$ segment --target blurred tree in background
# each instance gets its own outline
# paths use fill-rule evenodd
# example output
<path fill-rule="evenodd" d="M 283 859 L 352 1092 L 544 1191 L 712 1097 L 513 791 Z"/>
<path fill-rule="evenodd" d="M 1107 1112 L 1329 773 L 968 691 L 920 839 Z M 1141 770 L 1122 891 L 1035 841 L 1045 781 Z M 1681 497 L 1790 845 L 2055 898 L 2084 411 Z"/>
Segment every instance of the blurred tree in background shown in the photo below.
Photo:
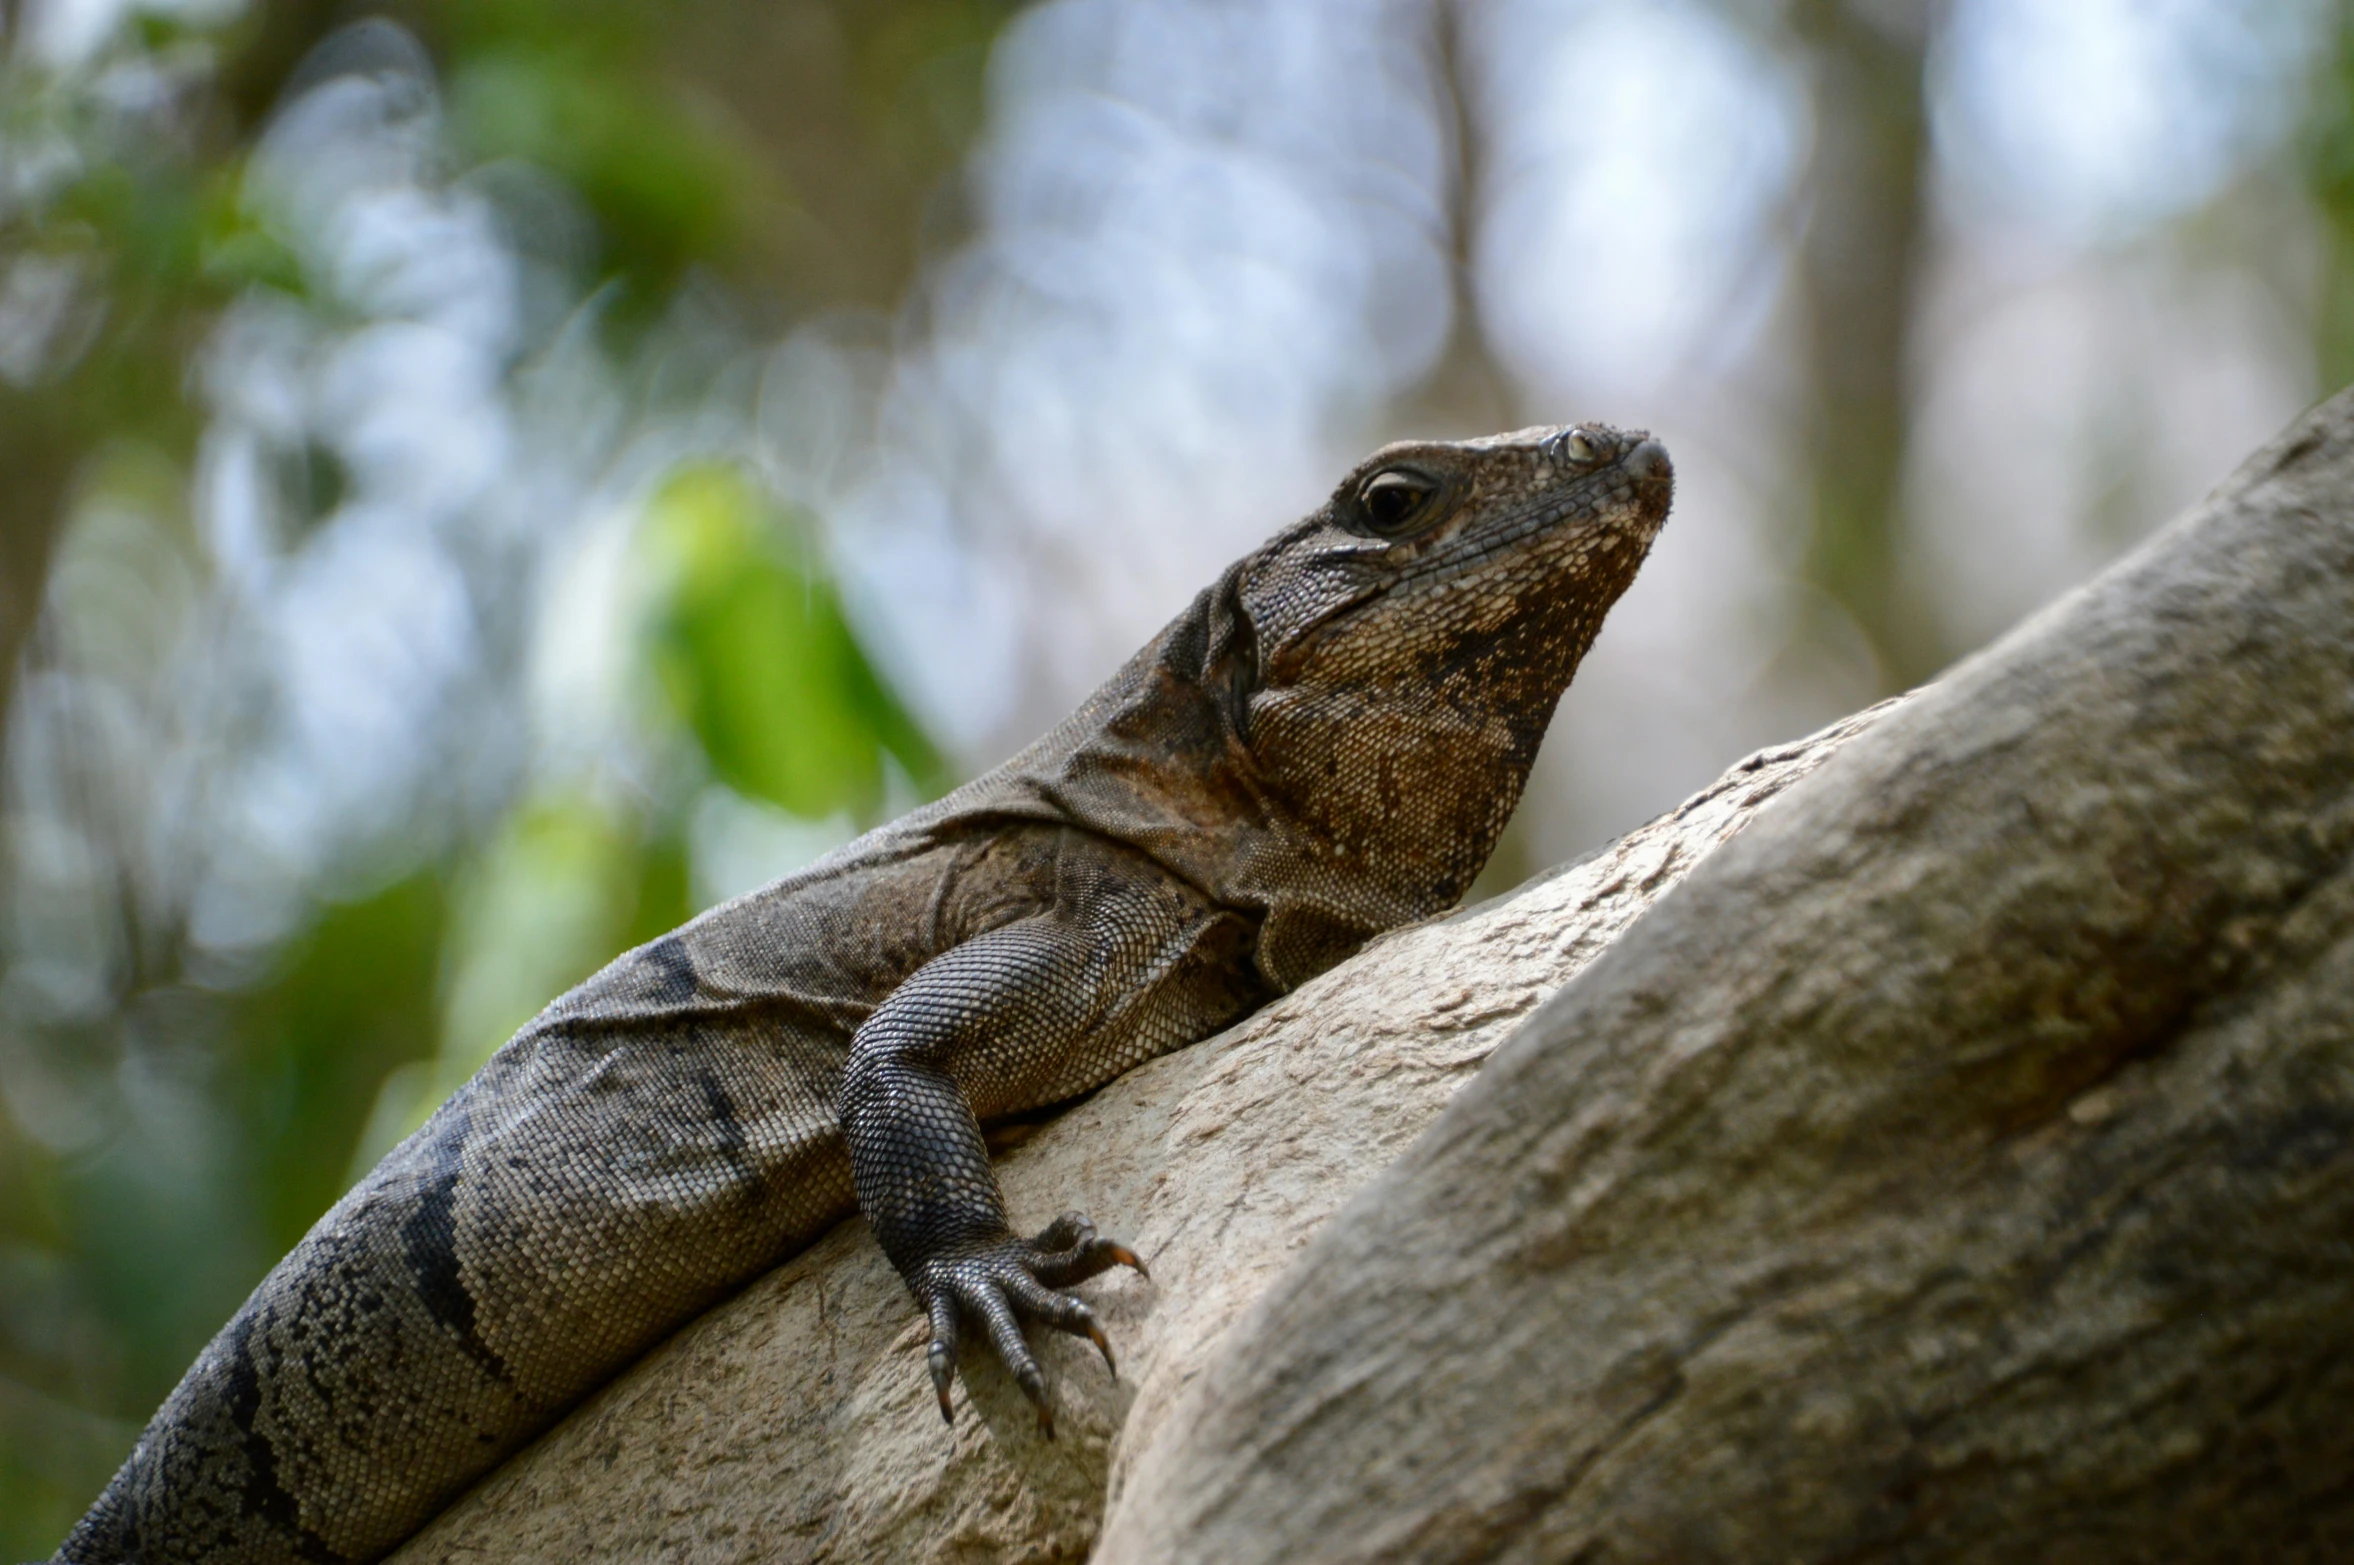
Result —
<path fill-rule="evenodd" d="M 1050 722 L 1229 558 L 1307 506 L 1373 441 L 1595 415 L 1661 430 L 1679 460 L 1678 516 L 1574 691 L 1490 886 L 1633 824 L 1738 755 L 1925 676 L 2133 540 L 2309 396 L 2354 374 L 2354 7 L 2006 0 L 1354 0 L 1247 8 L 1196 0 L 393 0 L 0 0 L 0 1492 L 0 1556 L 51 1548 L 208 1334 L 341 1190 L 543 1003 L 608 957 L 940 790 Z"/>

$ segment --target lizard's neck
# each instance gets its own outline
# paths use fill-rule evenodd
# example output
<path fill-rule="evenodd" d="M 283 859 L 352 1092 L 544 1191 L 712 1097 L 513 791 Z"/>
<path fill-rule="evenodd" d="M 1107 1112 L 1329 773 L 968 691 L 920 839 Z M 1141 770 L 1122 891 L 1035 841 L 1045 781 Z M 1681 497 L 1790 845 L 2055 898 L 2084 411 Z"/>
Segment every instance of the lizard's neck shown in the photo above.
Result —
<path fill-rule="evenodd" d="M 1270 906 L 1262 965 L 1286 988 L 1346 957 L 1374 933 L 1446 910 L 1460 899 L 1485 863 L 1519 799 L 1543 731 L 1542 721 L 1518 726 L 1438 685 L 1419 700 L 1401 702 L 1398 691 L 1276 688 L 1251 703 L 1250 748 L 1270 795 L 1282 802 L 1287 828 L 1257 847 L 1243 877 L 1266 890 Z"/>
<path fill-rule="evenodd" d="M 1261 685 L 1244 623 L 1219 585 L 1211 589 L 1096 693 L 1072 719 L 1007 768 L 1022 788 L 1043 788 L 1062 817 L 1143 851 L 1220 903 L 1257 920 L 1263 973 L 1287 989 L 1351 954 L 1376 933 L 1453 906 L 1476 878 L 1517 804 L 1557 696 L 1583 643 L 1564 644 L 1557 626 L 1544 638 L 1501 638 L 1489 646 L 1498 656 L 1466 659 L 1405 689 L 1393 678 L 1353 682 L 1326 668 L 1313 680 Z"/>

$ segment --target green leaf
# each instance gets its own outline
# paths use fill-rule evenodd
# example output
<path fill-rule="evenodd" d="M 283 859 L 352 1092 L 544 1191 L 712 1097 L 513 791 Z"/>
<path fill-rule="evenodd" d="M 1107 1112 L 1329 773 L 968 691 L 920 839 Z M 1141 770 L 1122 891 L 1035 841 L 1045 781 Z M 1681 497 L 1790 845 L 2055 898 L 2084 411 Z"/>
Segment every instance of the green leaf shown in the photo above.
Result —
<path fill-rule="evenodd" d="M 654 624 L 654 664 L 676 715 L 699 742 L 717 778 L 738 792 L 811 820 L 842 812 L 871 823 L 883 804 L 887 754 L 927 791 L 937 786 L 941 761 L 869 664 L 853 636 L 834 587 L 821 573 L 803 535 L 735 469 L 709 465 L 684 468 L 656 495 L 647 536 L 664 588 Z"/>

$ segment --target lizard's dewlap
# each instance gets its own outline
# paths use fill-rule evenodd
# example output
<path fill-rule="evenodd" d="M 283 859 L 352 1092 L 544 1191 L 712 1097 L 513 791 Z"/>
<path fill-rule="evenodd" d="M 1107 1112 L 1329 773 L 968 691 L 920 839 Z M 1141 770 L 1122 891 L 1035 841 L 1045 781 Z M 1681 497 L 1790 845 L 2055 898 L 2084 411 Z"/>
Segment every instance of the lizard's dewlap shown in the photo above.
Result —
<path fill-rule="evenodd" d="M 1085 1332 L 1086 1307 L 1058 1290 L 1120 1257 L 1076 1217 L 1030 1242 L 1009 1234 L 978 1122 L 1061 1100 L 1220 1027 L 1399 924 L 1447 908 L 1468 888 L 1512 811 L 1555 702 L 1665 516 L 1672 478 L 1655 441 L 1587 426 L 1383 449 L 1349 475 L 1322 508 L 1231 567 L 1067 721 L 1006 765 L 797 874 L 715 909 L 616 962 L 548 1007 L 314 1227 L 207 1347 L 58 1559 L 375 1560 L 585 1395 L 718 1298 L 860 1209 L 932 1321 L 935 1366 L 986 1344 L 1035 1378 L 1018 1318 Z"/>

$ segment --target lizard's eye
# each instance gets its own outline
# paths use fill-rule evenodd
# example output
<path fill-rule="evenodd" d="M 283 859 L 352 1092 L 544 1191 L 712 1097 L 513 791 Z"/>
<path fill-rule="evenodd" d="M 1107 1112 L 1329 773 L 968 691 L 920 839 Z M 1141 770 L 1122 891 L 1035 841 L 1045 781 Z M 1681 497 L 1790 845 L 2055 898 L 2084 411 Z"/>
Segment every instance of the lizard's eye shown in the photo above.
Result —
<path fill-rule="evenodd" d="M 1581 464 L 1587 464 L 1596 461 L 1602 454 L 1600 445 L 1584 429 L 1571 429 L 1561 440 L 1561 451 L 1569 460 Z"/>
<path fill-rule="evenodd" d="M 1409 469 L 1389 469 L 1370 478 L 1359 491 L 1359 500 L 1368 529 L 1380 536 L 1394 538 L 1408 534 L 1430 518 L 1431 501 L 1439 489 L 1437 482 L 1425 475 Z"/>

